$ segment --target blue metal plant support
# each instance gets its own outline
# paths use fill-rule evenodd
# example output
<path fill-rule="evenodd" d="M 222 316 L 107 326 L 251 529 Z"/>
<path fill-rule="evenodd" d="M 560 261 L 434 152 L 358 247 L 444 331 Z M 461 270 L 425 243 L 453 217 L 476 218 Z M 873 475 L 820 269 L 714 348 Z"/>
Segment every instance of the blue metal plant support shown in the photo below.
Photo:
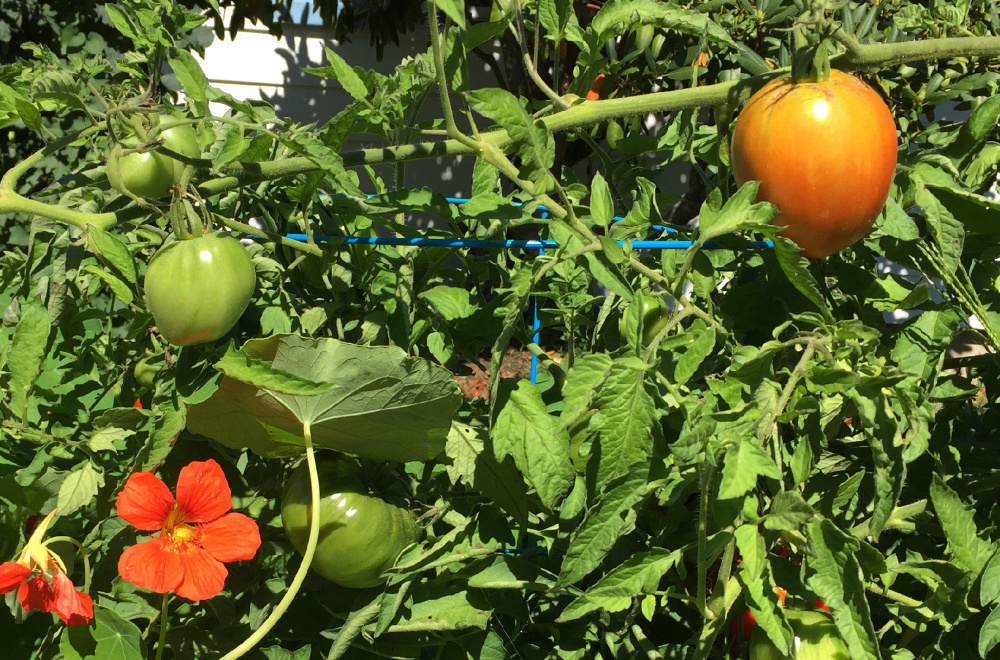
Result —
<path fill-rule="evenodd" d="M 518 249 L 537 250 L 539 255 L 543 255 L 545 249 L 553 249 L 558 247 L 557 242 L 550 240 L 515 240 L 467 239 L 432 237 L 362 237 L 323 235 L 314 236 L 312 241 L 348 245 L 397 246 L 462 248 L 501 249 Z M 691 248 L 696 242 L 688 240 L 640 240 L 627 242 L 631 249 L 646 250 L 685 250 Z M 533 322 L 533 340 L 538 344 L 540 331 L 539 307 L 536 300 L 534 305 Z M 532 383 L 537 383 L 538 358 L 533 354 L 531 364 L 530 379 Z M 773 241 L 751 241 L 752 245 L 762 248 L 773 248 Z M 286 234 L 288 238 L 301 241 L 308 240 L 307 234 Z M 675 233 L 677 229 L 654 224 L 653 228 L 669 233 Z M 470 200 L 465 198 L 447 197 L 449 203 L 462 204 Z M 543 219 L 548 216 L 545 207 L 538 207 Z M 704 246 L 708 249 L 719 249 L 711 242 Z M 620 221 L 624 218 L 615 216 L 612 221 Z M 626 241 L 618 241 L 619 245 L 625 246 Z"/>

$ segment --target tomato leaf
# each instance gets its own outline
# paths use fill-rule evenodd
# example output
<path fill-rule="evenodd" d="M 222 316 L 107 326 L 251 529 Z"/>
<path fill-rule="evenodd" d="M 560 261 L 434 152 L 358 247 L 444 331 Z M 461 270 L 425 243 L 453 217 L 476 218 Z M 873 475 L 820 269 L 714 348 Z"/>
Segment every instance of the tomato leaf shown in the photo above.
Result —
<path fill-rule="evenodd" d="M 646 466 L 639 466 L 607 485 L 607 489 L 599 498 L 597 503 L 589 509 L 583 523 L 575 530 L 563 559 L 557 584 L 561 588 L 575 583 L 595 570 L 619 538 L 633 529 L 636 517 L 636 506 L 647 497 L 650 486 L 647 481 L 649 472 Z"/>
<path fill-rule="evenodd" d="M 855 555 L 859 547 L 859 542 L 837 528 L 831 521 L 826 519 L 808 524 L 807 584 L 824 602 L 830 610 L 839 631 L 850 652 L 852 658 L 881 658 L 859 565 Z"/>
<path fill-rule="evenodd" d="M 993 555 L 985 567 L 980 584 L 980 600 L 983 605 L 987 605 L 992 604 L 1000 600 L 1000 553 Z"/>
<path fill-rule="evenodd" d="M 671 4 L 660 3 L 655 0 L 625 0 L 604 4 L 592 21 L 590 29 L 598 35 L 598 41 L 602 42 L 611 37 L 623 34 L 623 30 L 640 23 L 654 25 L 697 37 L 706 37 L 709 41 L 736 49 L 736 45 L 727 31 L 712 21 L 708 15 L 692 9 L 684 9 Z"/>
<path fill-rule="evenodd" d="M 758 444 L 755 437 L 749 436 L 742 439 L 737 446 L 729 448 L 726 454 L 718 495 L 719 500 L 737 499 L 748 493 L 756 484 L 759 476 L 763 476 L 773 479 L 782 479 L 781 474 L 770 455 Z"/>
<path fill-rule="evenodd" d="M 199 64 L 188 51 L 172 48 L 168 57 L 168 61 L 176 79 L 182 86 L 188 101 L 196 111 L 197 116 L 205 117 L 210 115 L 207 96 L 209 85 L 208 80 Z"/>
<path fill-rule="evenodd" d="M 594 611 L 619 612 L 632 606 L 634 596 L 655 593 L 658 589 L 659 583 L 663 575 L 683 559 L 683 553 L 678 550 L 671 551 L 663 548 L 654 548 L 648 551 L 637 553 L 607 573 L 585 592 L 572 601 L 557 618 L 558 623 L 574 620 Z"/>
<path fill-rule="evenodd" d="M 80 468 L 69 473 L 63 480 L 59 490 L 56 507 L 62 515 L 70 515 L 80 509 L 91 504 L 104 482 L 103 472 L 96 470 L 91 462 L 86 462 Z"/>
<path fill-rule="evenodd" d="M 654 445 L 663 438 L 651 391 L 649 372 L 626 360 L 618 359 L 613 363 L 606 379 L 600 387 L 594 404 L 598 411 L 591 420 L 591 430 L 597 434 L 592 452 L 598 454 L 597 482 L 603 484 L 627 473 L 633 465 L 647 461 L 652 453 Z"/>
<path fill-rule="evenodd" d="M 529 505 L 525 485 L 511 458 L 498 463 L 489 435 L 485 430 L 455 422 L 449 433 L 444 452 L 451 462 L 446 469 L 453 484 L 464 483 L 494 502 L 517 521 L 526 525 L 529 512 Z"/>
<path fill-rule="evenodd" d="M 368 88 L 360 75 L 333 49 L 325 47 L 325 56 L 330 65 L 324 69 L 318 68 L 307 68 L 303 71 L 311 74 L 337 80 L 346 92 L 358 101 L 365 101 L 369 94 Z"/>
<path fill-rule="evenodd" d="M 985 659 L 992 650 L 1000 641 L 1000 608 L 995 608 L 989 613 L 980 630 L 978 644 L 978 649 L 981 657 Z"/>
<path fill-rule="evenodd" d="M 583 356 L 574 361 L 573 367 L 569 371 L 562 389 L 564 406 L 560 414 L 563 428 L 569 429 L 581 420 L 591 409 L 594 398 L 611 371 L 613 361 L 611 357 L 603 352 Z"/>
<path fill-rule="evenodd" d="M 916 194 L 916 202 L 922 209 L 930 233 L 948 268 L 950 274 L 954 274 L 959 267 L 965 239 L 965 231 L 963 226 L 930 190 L 921 187 Z"/>
<path fill-rule="evenodd" d="M 436 5 L 444 14 L 458 25 L 463 31 L 466 27 L 465 10 L 465 4 L 464 0 L 437 0 Z"/>
<path fill-rule="evenodd" d="M 930 497 L 936 514 L 954 555 L 960 564 L 974 576 L 978 576 L 985 568 L 996 549 L 995 544 L 980 539 L 972 511 L 938 474 L 934 474 L 930 489 Z"/>
<path fill-rule="evenodd" d="M 560 431 L 558 419 L 548 414 L 537 387 L 526 380 L 520 380 L 498 415 L 491 434 L 495 458 L 501 464 L 508 454 L 513 457 L 514 462 L 529 484 L 534 487 L 544 506 L 553 511 L 574 482 L 575 470 L 571 459 L 569 436 L 566 431 Z"/>
<path fill-rule="evenodd" d="M 29 396 L 39 375 L 50 331 L 49 316 L 44 306 L 35 299 L 23 306 L 21 316 L 14 331 L 6 361 L 10 374 L 9 384 L 10 408 L 15 417 L 22 421 L 27 422 Z"/>

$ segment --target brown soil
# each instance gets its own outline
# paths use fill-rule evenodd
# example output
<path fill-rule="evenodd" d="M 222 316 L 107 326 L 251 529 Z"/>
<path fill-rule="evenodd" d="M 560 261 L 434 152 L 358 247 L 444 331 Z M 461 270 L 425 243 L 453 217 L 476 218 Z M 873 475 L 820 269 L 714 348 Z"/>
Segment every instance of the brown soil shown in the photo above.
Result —
<path fill-rule="evenodd" d="M 479 398 L 488 401 L 490 390 L 489 378 L 490 358 L 485 358 L 480 361 L 487 371 L 483 371 L 478 365 L 466 362 L 465 365 L 473 371 L 470 375 L 460 376 L 454 376 L 464 397 L 469 401 Z M 500 372 L 501 379 L 508 378 L 529 378 L 530 374 L 532 355 L 529 351 L 508 348 L 503 361 Z"/>

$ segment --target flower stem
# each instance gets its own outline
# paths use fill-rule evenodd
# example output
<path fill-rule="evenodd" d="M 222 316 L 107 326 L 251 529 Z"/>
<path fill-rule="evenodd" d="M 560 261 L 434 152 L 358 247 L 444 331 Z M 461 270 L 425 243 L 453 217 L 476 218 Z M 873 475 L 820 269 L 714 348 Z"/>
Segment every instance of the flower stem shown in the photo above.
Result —
<path fill-rule="evenodd" d="M 166 638 L 166 633 L 169 626 L 169 617 L 168 613 L 169 597 L 169 591 L 162 595 L 162 600 L 160 617 L 159 632 L 155 657 L 155 660 L 161 660 L 165 646 Z"/>
<path fill-rule="evenodd" d="M 310 479 L 311 493 L 311 514 L 308 541 L 301 563 L 282 599 L 264 622 L 242 643 L 219 660 L 234 660 L 241 657 L 261 641 L 281 618 L 295 597 L 309 570 L 318 542 L 320 520 L 319 493 L 319 484 L 311 434 L 311 424 L 303 421 L 303 434 Z"/>
<path fill-rule="evenodd" d="M 66 536 L 56 536 L 48 539 L 42 544 L 46 546 L 54 542 L 66 542 L 74 545 L 79 549 L 83 561 L 84 573 L 84 585 L 82 589 L 84 593 L 89 593 L 91 578 L 91 574 L 88 553 L 86 549 L 77 539 Z"/>

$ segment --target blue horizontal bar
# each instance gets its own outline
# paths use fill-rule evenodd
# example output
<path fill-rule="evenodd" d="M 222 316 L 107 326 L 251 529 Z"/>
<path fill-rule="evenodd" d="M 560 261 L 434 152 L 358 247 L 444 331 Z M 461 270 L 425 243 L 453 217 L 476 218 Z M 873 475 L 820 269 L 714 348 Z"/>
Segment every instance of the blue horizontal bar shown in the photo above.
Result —
<path fill-rule="evenodd" d="M 351 245 L 370 245 L 498 249 L 536 249 L 557 248 L 558 244 L 551 240 L 530 239 L 526 240 L 502 240 L 417 237 L 412 238 L 398 237 L 364 237 L 321 235 L 312 237 L 314 241 Z M 680 250 L 689 249 L 695 245 L 695 241 L 685 240 L 637 240 L 630 243 L 631 248 L 653 250 L 675 249 Z M 762 248 L 774 248 L 773 241 L 750 241 L 751 245 Z M 308 241 L 307 234 L 286 234 L 285 237 L 300 241 Z M 466 203 L 469 199 L 454 197 L 445 197 L 449 203 L 461 204 Z M 675 228 L 653 224 L 652 228 L 671 233 L 678 232 Z M 718 245 L 708 241 L 704 247 L 708 249 L 721 249 Z M 543 206 L 539 206 L 535 209 L 543 213 L 543 217 L 547 217 L 547 209 Z M 615 216 L 613 221 L 620 221 L 624 218 Z M 619 245 L 624 247 L 626 241 L 618 241 Z M 521 202 L 512 202 L 518 206 L 523 206 Z M 378 196 L 369 194 L 369 199 Z M 261 238 L 254 235 L 248 238 Z"/>
<path fill-rule="evenodd" d="M 549 249 L 559 247 L 555 241 L 534 239 L 522 240 L 497 240 L 417 237 L 413 238 L 397 237 L 351 237 L 322 235 L 312 237 L 315 242 L 333 242 L 350 245 L 375 245 L 499 249 Z M 695 241 L 671 240 L 638 240 L 630 242 L 631 248 L 656 250 L 671 249 L 689 249 L 695 245 Z M 753 246 L 765 248 L 773 248 L 773 241 L 751 241 Z M 286 234 L 287 238 L 300 241 L 307 241 L 306 234 Z M 710 242 L 704 246 L 708 249 L 721 249 L 718 245 Z M 621 247 L 628 241 L 616 241 Z"/>

